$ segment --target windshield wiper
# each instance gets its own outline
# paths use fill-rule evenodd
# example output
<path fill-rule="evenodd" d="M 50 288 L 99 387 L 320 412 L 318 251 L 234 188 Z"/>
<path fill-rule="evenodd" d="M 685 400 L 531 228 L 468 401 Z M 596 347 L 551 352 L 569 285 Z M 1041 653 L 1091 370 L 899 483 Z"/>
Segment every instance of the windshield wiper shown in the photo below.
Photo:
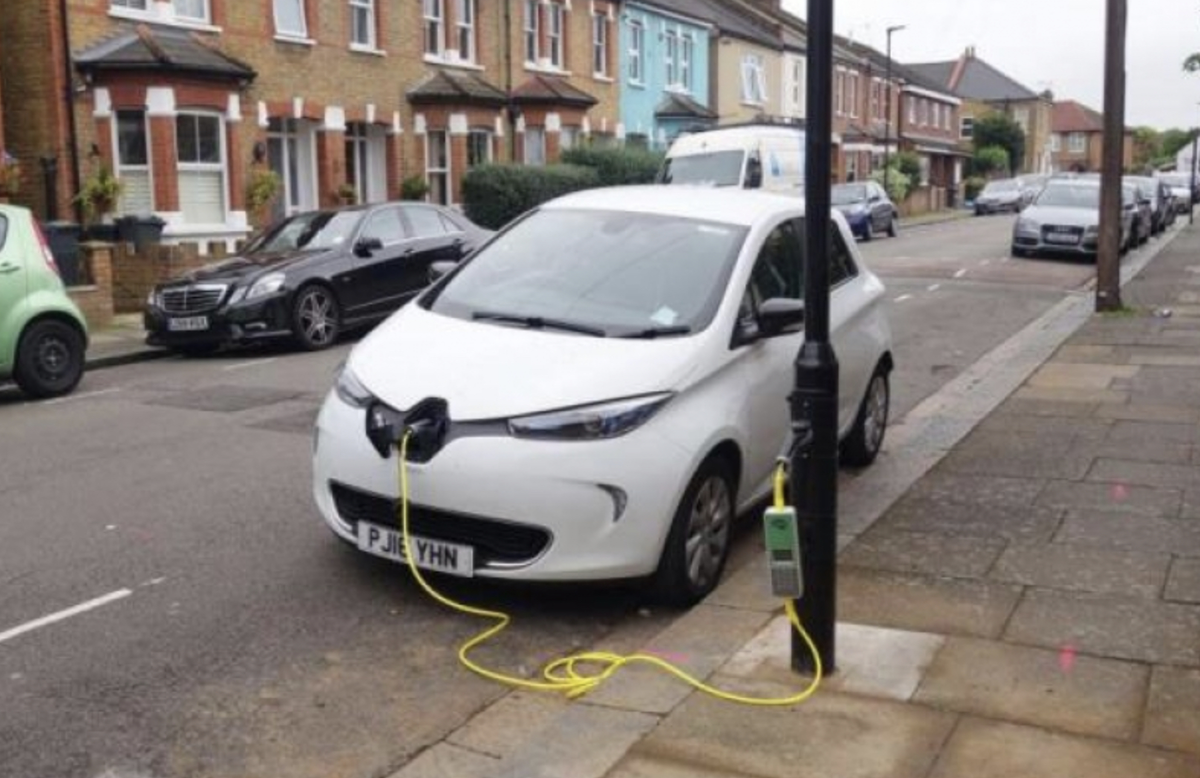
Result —
<path fill-rule="evenodd" d="M 531 329 L 552 329 L 588 335 L 598 337 L 607 337 L 607 333 L 602 329 L 585 325 L 562 320 L 537 316 L 525 316 L 493 312 L 477 311 L 471 316 L 474 321 L 489 321 L 502 323 L 522 325 Z"/>
<path fill-rule="evenodd" d="M 661 337 L 666 337 L 687 335 L 691 334 L 692 330 L 690 326 L 671 326 L 669 327 L 659 327 L 651 328 L 620 335 L 619 337 L 625 339 L 655 339 Z"/>

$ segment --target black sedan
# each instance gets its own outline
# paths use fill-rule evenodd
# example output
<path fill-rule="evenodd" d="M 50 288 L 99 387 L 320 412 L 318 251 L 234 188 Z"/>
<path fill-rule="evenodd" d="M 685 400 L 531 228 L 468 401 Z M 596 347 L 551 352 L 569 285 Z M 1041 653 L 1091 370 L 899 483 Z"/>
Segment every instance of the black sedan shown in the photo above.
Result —
<path fill-rule="evenodd" d="M 461 260 L 492 235 L 451 209 L 418 203 L 384 204 L 304 213 L 281 221 L 251 243 L 239 256 L 218 262 L 156 287 L 149 297 L 144 315 L 148 343 L 192 354 L 212 352 L 224 344 L 292 337 L 303 349 L 318 350 L 333 345 L 343 330 L 374 323 L 390 314 L 429 284 L 432 263 Z"/>

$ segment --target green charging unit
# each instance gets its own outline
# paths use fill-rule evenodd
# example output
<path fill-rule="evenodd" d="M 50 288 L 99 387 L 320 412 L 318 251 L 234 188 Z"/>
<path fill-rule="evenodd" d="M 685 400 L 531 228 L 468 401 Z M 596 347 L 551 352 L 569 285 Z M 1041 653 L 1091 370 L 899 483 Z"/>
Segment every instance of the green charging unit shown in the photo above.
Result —
<path fill-rule="evenodd" d="M 773 596 L 786 599 L 800 599 L 803 594 L 803 585 L 797 516 L 794 507 L 769 508 L 764 515 L 764 533 L 771 589 Z"/>

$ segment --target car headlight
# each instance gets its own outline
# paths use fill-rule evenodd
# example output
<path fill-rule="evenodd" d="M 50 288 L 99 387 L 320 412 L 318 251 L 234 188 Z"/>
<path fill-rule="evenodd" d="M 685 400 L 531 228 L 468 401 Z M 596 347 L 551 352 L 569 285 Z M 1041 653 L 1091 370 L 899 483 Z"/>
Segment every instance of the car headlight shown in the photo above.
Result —
<path fill-rule="evenodd" d="M 285 281 L 285 275 L 282 273 L 270 273 L 257 280 L 251 287 L 244 297 L 248 301 L 272 294 L 283 288 Z"/>
<path fill-rule="evenodd" d="M 629 433 L 647 421 L 671 399 L 672 393 L 657 394 L 511 419 L 508 423 L 510 433 L 517 437 L 559 440 L 596 440 L 614 438 Z"/>
<path fill-rule="evenodd" d="M 1031 232 L 1037 232 L 1039 229 L 1039 225 L 1034 219 L 1023 217 L 1017 220 L 1016 228 L 1020 231 Z"/>
<path fill-rule="evenodd" d="M 342 368 L 338 376 L 335 386 L 336 395 L 345 403 L 356 408 L 366 408 L 374 398 L 348 366 Z"/>
<path fill-rule="evenodd" d="M 158 289 L 151 289 L 147 296 L 146 303 L 146 307 L 159 307 L 159 303 L 160 295 Z"/>

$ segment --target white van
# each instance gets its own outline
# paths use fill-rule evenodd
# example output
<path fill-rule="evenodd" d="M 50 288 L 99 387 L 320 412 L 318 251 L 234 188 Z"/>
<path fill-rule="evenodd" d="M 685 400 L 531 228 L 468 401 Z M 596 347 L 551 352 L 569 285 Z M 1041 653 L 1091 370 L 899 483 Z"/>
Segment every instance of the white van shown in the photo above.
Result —
<path fill-rule="evenodd" d="M 679 137 L 671 145 L 658 178 L 658 183 L 774 190 L 803 188 L 806 132 L 798 127 L 771 125 L 745 125 L 713 129 Z"/>

